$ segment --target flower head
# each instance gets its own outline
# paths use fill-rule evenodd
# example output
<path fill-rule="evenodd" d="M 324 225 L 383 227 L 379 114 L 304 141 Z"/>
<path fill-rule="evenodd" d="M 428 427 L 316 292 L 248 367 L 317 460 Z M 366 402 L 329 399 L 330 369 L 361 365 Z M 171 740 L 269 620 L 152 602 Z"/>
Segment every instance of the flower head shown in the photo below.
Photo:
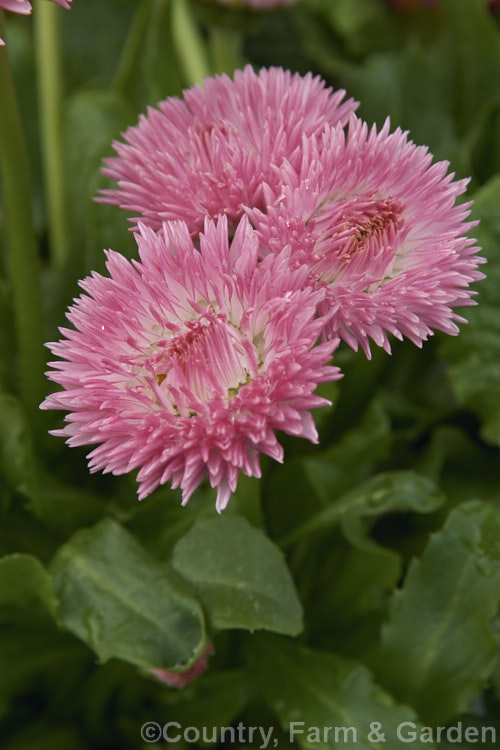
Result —
<path fill-rule="evenodd" d="M 289 242 L 292 249 L 292 263 L 309 265 L 312 284 L 327 287 L 324 303 L 332 313 L 325 330 L 326 335 L 344 338 L 355 350 L 360 344 L 369 357 L 369 339 L 390 351 L 387 333 L 408 338 L 419 346 L 436 328 L 451 334 L 459 332 L 455 321 L 464 321 L 452 308 L 471 304 L 470 283 L 484 277 L 476 268 L 484 260 L 477 255 L 479 248 L 465 235 L 476 223 L 467 221 L 471 203 L 456 204 L 456 200 L 466 190 L 467 180 L 454 181 L 447 162 L 432 163 L 432 156 L 426 147 L 417 147 L 399 128 L 391 134 L 389 120 L 378 133 L 352 114 L 347 137 L 342 127 L 328 128 L 316 139 L 304 139 L 302 164 L 298 170 L 288 163 L 283 166 L 281 178 L 282 189 L 265 212 L 254 209 L 248 212 L 258 230 L 263 250 L 277 252 Z"/>
<path fill-rule="evenodd" d="M 288 249 L 258 263 L 257 237 L 245 217 L 239 224 L 230 247 L 225 216 L 216 225 L 207 220 L 199 251 L 193 244 L 187 226 L 181 222 L 166 223 L 159 234 L 141 224 L 138 239 L 141 262 L 130 263 L 118 253 L 107 252 L 108 279 L 95 273 L 80 283 L 85 292 L 66 315 L 76 330 L 62 328 L 63 340 L 48 346 L 62 360 L 54 362 L 49 377 L 65 389 L 48 397 L 41 408 L 68 410 L 67 425 L 53 434 L 65 436 L 69 445 L 99 444 L 89 455 L 91 469 L 122 474 L 138 468 L 139 498 L 144 498 L 165 481 L 182 488 L 184 505 L 206 475 L 217 490 L 217 510 L 223 510 L 236 487 L 239 473 L 260 477 L 259 454 L 264 453 L 281 462 L 283 452 L 274 430 L 318 440 L 310 409 L 329 403 L 313 393 L 319 382 L 338 379 L 340 370 L 326 365 L 338 341 L 314 345 L 325 321 L 316 313 L 324 292 L 304 286 L 308 269 L 290 270 Z"/>
<path fill-rule="evenodd" d="M 249 65 L 242 71 L 235 71 L 234 80 L 225 75 L 206 79 L 202 87 L 196 86 L 184 92 L 184 99 L 169 98 L 140 118 L 138 125 L 127 130 L 124 136 L 127 143 L 113 143 L 118 156 L 108 159 L 103 172 L 118 182 L 118 189 L 103 190 L 101 200 L 138 213 L 143 222 L 157 231 L 164 220 L 178 219 L 186 221 L 192 234 L 202 230 L 204 217 L 227 216 L 231 225 L 235 226 L 247 206 L 264 208 L 267 185 L 274 186 L 284 157 L 293 164 L 299 160 L 302 137 L 320 133 L 327 123 L 345 123 L 357 104 L 351 99 L 342 103 L 345 92 L 328 90 L 320 78 L 308 74 L 303 77 L 278 68 L 262 69 L 257 73 Z"/>
<path fill-rule="evenodd" d="M 31 3 L 27 0 L 0 0 L 0 9 L 2 9 L 19 14 L 29 15 L 32 11 Z M 51 0 L 64 7 L 69 10 L 72 0 Z M 0 37 L 0 46 L 3 46 L 5 43 Z"/>

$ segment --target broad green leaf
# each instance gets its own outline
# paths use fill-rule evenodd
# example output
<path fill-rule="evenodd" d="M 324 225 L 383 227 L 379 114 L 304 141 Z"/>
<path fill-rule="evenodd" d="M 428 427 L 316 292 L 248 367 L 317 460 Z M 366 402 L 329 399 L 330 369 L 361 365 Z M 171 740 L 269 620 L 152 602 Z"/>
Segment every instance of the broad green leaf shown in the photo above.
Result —
<path fill-rule="evenodd" d="M 199 657 L 205 645 L 203 615 L 197 600 L 167 567 L 149 555 L 130 534 L 114 521 L 104 520 L 92 528 L 78 532 L 58 551 L 51 565 L 55 589 L 60 601 L 59 616 L 64 626 L 88 644 L 103 662 L 114 656 L 146 669 L 186 669 Z"/>
<path fill-rule="evenodd" d="M 439 508 L 444 503 L 444 496 L 432 481 L 411 471 L 393 471 L 377 475 L 364 482 L 323 509 L 286 537 L 282 542 L 285 546 L 308 533 L 333 527 L 341 521 L 351 516 L 372 517 L 394 512 L 408 512 L 429 513 Z M 316 484 L 324 487 L 325 492 L 330 491 L 334 497 L 335 485 L 331 483 L 328 465 L 325 470 L 315 477 Z"/>
<path fill-rule="evenodd" d="M 302 630 L 302 610 L 292 579 L 281 552 L 262 532 L 254 528 L 244 518 L 226 516 L 213 520 L 200 520 L 193 527 L 175 546 L 173 556 L 173 566 L 180 574 L 197 588 L 214 627 L 222 629 L 239 628 L 250 630 L 266 629 L 285 634 L 296 635 Z"/>
<path fill-rule="evenodd" d="M 55 615 L 57 603 L 52 584 L 52 580 L 49 574 L 43 566 L 35 557 L 25 554 L 11 554 L 0 559 L 0 605 L 9 604 L 24 606 L 28 605 L 36 598 L 48 609 L 51 614 Z"/>
<path fill-rule="evenodd" d="M 475 194 L 474 214 L 481 222 L 474 232 L 488 262 L 484 269 L 487 278 L 478 284 L 477 307 L 467 309 L 466 314 L 469 324 L 462 328 L 459 336 L 442 340 L 440 351 L 449 365 L 448 370 L 452 385 L 461 403 L 481 418 L 481 433 L 484 439 L 496 445 L 500 445 L 500 307 L 498 291 L 500 287 L 500 216 L 498 210 L 500 199 L 500 177 L 496 176 Z"/>
<path fill-rule="evenodd" d="M 309 750 L 325 748 L 340 748 L 351 744 L 360 750 L 375 749 L 399 750 L 402 746 L 397 736 L 397 728 L 406 721 L 416 725 L 416 716 L 410 708 L 396 705 L 391 697 L 375 683 L 369 671 L 357 662 L 345 659 L 335 654 L 312 650 L 281 639 L 259 637 L 250 647 L 250 659 L 265 698 L 283 726 L 302 748 Z M 378 733 L 377 728 L 383 733 L 384 738 Z M 411 746 L 421 745 L 417 742 Z"/>
<path fill-rule="evenodd" d="M 458 507 L 451 514 L 444 528 L 432 537 L 421 559 L 412 562 L 402 589 L 394 593 L 388 620 L 383 630 L 378 675 L 383 684 L 400 700 L 411 704 L 425 721 L 443 723 L 459 712 L 465 710 L 484 686 L 495 665 L 496 636 L 491 623 L 500 603 L 500 508 L 485 503 L 471 502 Z"/>

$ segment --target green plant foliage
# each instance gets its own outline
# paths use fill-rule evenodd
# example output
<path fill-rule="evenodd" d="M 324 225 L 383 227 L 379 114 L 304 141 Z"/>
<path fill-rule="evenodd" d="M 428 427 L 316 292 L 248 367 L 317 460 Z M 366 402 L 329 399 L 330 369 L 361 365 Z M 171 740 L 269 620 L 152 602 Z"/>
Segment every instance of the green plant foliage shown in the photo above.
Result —
<path fill-rule="evenodd" d="M 8 56 L 20 110 L 29 165 L 30 191 L 21 203 L 33 219 L 43 301 L 44 341 L 57 341 L 67 307 L 80 293 L 78 280 L 93 272 L 104 273 L 106 248 L 139 259 L 128 211 L 96 201 L 99 191 L 113 184 L 101 174 L 102 160 L 114 154 L 112 143 L 162 99 L 178 95 L 206 72 L 232 75 L 235 67 L 273 65 L 316 75 L 360 101 L 358 115 L 380 128 L 389 116 L 392 130 L 401 128 L 460 178 L 471 178 L 463 201 L 472 201 L 470 234 L 483 249 L 485 279 L 475 285 L 477 304 L 456 311 L 467 320 L 456 337 L 437 333 L 420 348 L 391 338 L 392 355 L 373 345 L 370 359 L 341 343 L 333 357 L 345 377 L 316 390 L 333 404 L 313 410 L 319 445 L 282 433 L 283 464 L 261 455 L 261 479 L 242 476 L 226 511 L 216 514 L 214 491 L 206 480 L 182 507 L 180 490 L 165 484 L 139 504 L 135 475 L 89 474 L 86 455 L 92 447 L 71 448 L 47 433 L 63 426 L 64 414 L 31 408 L 19 382 L 34 373 L 43 394 L 60 388 L 33 368 L 22 369 L 12 260 L 8 243 L 7 184 L 0 188 L 0 282 L 0 747 L 4 750 L 140 750 L 155 744 L 141 738 L 141 724 L 177 722 L 182 729 L 260 727 L 271 735 L 266 748 L 260 734 L 219 744 L 229 750 L 343 749 L 468 748 L 473 743 L 431 736 L 435 727 L 464 725 L 491 732 L 475 745 L 492 750 L 500 737 L 500 191 L 500 10 L 486 0 L 436 0 L 435 4 L 386 0 L 301 0 L 262 12 L 234 0 L 73 0 L 69 12 L 54 2 L 36 0 L 31 17 L 0 9 L 7 45 L 0 48 L 0 68 Z M 51 83 L 63 136 L 51 141 L 65 167 L 61 185 L 68 238 L 67 258 L 56 257 L 48 187 L 53 168 L 42 147 L 39 64 L 51 64 Z M 43 8 L 60 20 L 60 37 L 41 47 L 33 26 Z M 182 690 L 159 681 L 151 669 L 187 674 Z M 397 727 L 404 721 L 415 727 L 416 741 L 402 742 Z M 179 750 L 208 745 L 180 736 Z M 356 742 L 345 742 L 342 726 L 356 729 Z M 6 104 L 0 100 L 0 132 Z"/>
<path fill-rule="evenodd" d="M 364 750 L 383 747 L 395 749 L 402 747 L 397 735 L 397 728 L 404 722 L 414 723 L 418 721 L 414 712 L 407 707 L 396 705 L 388 693 L 384 692 L 374 681 L 369 671 L 359 663 L 344 659 L 334 654 L 307 649 L 286 641 L 259 638 L 256 644 L 252 646 L 249 657 L 257 672 L 262 690 L 269 704 L 291 736 L 300 746 L 309 750 L 317 746 L 336 748 L 348 743 Z M 325 737 L 324 728 L 332 728 Z M 417 742 L 413 744 L 424 747 L 423 743 Z"/>
<path fill-rule="evenodd" d="M 378 475 L 360 484 L 353 490 L 343 495 L 307 521 L 283 540 L 283 544 L 288 544 L 304 534 L 329 528 L 337 524 L 342 520 L 354 516 L 377 516 L 392 512 L 407 512 L 412 511 L 426 513 L 432 512 L 441 506 L 444 500 L 443 495 L 432 481 L 413 472 L 394 471 Z M 331 482 L 330 466 L 326 463 L 322 464 L 319 460 L 314 462 L 315 475 L 313 480 L 319 491 L 330 497 L 335 497 L 335 484 Z"/>
<path fill-rule="evenodd" d="M 0 558 L 0 606 L 7 604 L 15 604 L 28 605 L 34 599 L 38 599 L 50 613 L 55 614 L 57 604 L 52 585 L 52 580 L 49 574 L 38 560 L 34 556 L 19 554 L 13 554 Z"/>
<path fill-rule="evenodd" d="M 388 621 L 383 630 L 378 674 L 383 683 L 401 700 L 415 706 L 422 718 L 433 723 L 443 723 L 467 708 L 491 674 L 495 665 L 497 638 L 492 621 L 500 603 L 500 509 L 487 504 L 476 502 L 461 506 L 452 512 L 443 530 L 434 535 L 421 559 L 412 562 L 402 589 L 394 593 Z M 403 673 L 399 666 L 403 659 L 406 665 Z"/>
<path fill-rule="evenodd" d="M 92 529 L 80 531 L 61 547 L 51 565 L 54 587 L 60 602 L 58 615 L 63 625 L 88 644 L 103 662 L 115 656 L 146 669 L 185 669 L 199 657 L 205 645 L 203 616 L 197 600 L 164 566 L 149 555 L 132 536 L 115 522 L 106 519 Z"/>
<path fill-rule="evenodd" d="M 176 720 L 182 726 L 195 726 L 201 730 L 205 727 L 223 727 L 231 724 L 255 695 L 256 690 L 252 676 L 247 670 L 239 669 L 237 670 L 223 670 L 204 675 L 201 679 L 179 693 L 169 693 L 165 695 L 165 701 L 172 709 L 175 714 Z"/>
<path fill-rule="evenodd" d="M 500 445 L 500 319 L 498 313 L 498 292 L 500 281 L 500 221 L 498 210 L 500 195 L 500 177 L 495 177 L 475 194 L 474 217 L 479 219 L 481 223 L 474 231 L 488 264 L 483 268 L 487 278 L 478 285 L 477 306 L 467 311 L 468 324 L 456 339 L 442 341 L 441 350 L 449 366 L 448 372 L 453 386 L 461 402 L 480 417 L 482 437 L 496 445 Z"/>
<path fill-rule="evenodd" d="M 264 629 L 290 635 L 297 635 L 302 629 L 302 610 L 290 575 L 280 550 L 260 531 L 254 528 L 242 517 L 225 517 L 220 519 L 198 521 L 188 533 L 178 541 L 173 554 L 173 565 L 182 576 L 196 587 L 206 608 L 213 626 L 220 629 L 242 628 L 250 631 Z"/>

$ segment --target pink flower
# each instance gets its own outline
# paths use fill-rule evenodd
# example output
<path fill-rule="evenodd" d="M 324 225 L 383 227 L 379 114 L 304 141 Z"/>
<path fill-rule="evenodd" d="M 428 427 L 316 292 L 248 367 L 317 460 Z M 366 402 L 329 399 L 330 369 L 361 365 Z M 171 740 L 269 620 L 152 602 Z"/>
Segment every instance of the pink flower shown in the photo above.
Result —
<path fill-rule="evenodd" d="M 154 229 L 160 229 L 163 220 L 179 219 L 187 222 L 190 232 L 194 234 L 202 229 L 205 215 L 213 218 L 225 214 L 234 228 L 246 206 L 264 207 L 266 185 L 274 186 L 284 157 L 293 164 L 299 161 L 302 137 L 320 133 L 327 123 L 346 123 L 356 106 L 352 98 L 341 104 L 345 92 L 328 90 L 321 79 L 308 74 L 303 77 L 278 68 L 262 69 L 257 73 L 248 65 L 243 71 L 235 71 L 233 80 L 225 75 L 205 79 L 203 88 L 196 86 L 184 92 L 184 99 L 169 98 L 140 118 L 138 125 L 127 130 L 124 137 L 127 143 L 113 143 L 118 156 L 108 159 L 103 172 L 118 182 L 118 189 L 103 190 L 101 200 L 137 213 L 143 222 Z"/>
<path fill-rule="evenodd" d="M 27 0 L 0 0 L 0 9 L 7 10 L 19 14 L 27 15 L 32 13 L 32 9 L 31 3 Z M 51 0 L 64 7 L 69 10 L 72 0 Z M 0 38 L 0 46 L 4 46 L 5 42 Z"/>
<path fill-rule="evenodd" d="M 208 668 L 209 657 L 215 653 L 213 645 L 209 642 L 204 652 L 190 668 L 183 672 L 175 672 L 158 669 L 153 669 L 149 671 L 161 682 L 171 687 L 182 689 L 200 677 Z"/>
<path fill-rule="evenodd" d="M 468 221 L 471 203 L 456 204 L 457 198 L 465 192 L 468 180 L 454 181 L 447 162 L 432 163 L 432 156 L 425 147 L 418 147 L 399 129 L 391 133 L 388 119 L 379 133 L 352 114 L 347 137 L 341 126 L 327 129 L 316 139 L 304 139 L 302 165 L 298 170 L 288 163 L 282 167 L 280 181 L 283 187 L 279 195 L 271 197 L 266 211 L 252 210 L 248 212 L 258 231 L 263 252 L 279 251 L 289 242 L 292 249 L 292 263 L 309 265 L 312 284 L 326 286 L 327 292 L 321 309 L 328 308 L 332 314 L 325 330 L 326 335 L 342 338 L 356 350 L 359 344 L 369 357 L 369 339 L 390 352 L 387 333 L 408 338 L 419 346 L 436 328 L 452 335 L 458 332 L 455 321 L 464 321 L 452 308 L 472 304 L 469 284 L 484 277 L 476 268 L 484 260 L 476 255 L 479 250 L 465 234 L 476 224 Z"/>
<path fill-rule="evenodd" d="M 166 223 L 158 234 L 140 224 L 138 240 L 141 262 L 130 263 L 118 253 L 107 252 L 108 279 L 94 273 L 80 284 L 86 293 L 77 300 L 66 316 L 76 329 L 61 329 L 64 339 L 48 346 L 62 361 L 53 362 L 48 377 L 66 389 L 47 397 L 41 408 L 68 410 L 67 425 L 53 434 L 65 436 L 69 445 L 99 444 L 89 455 L 89 469 L 122 474 L 138 468 L 139 499 L 147 497 L 157 486 L 171 480 L 173 487 L 182 487 L 184 504 L 206 476 L 217 490 L 217 510 L 222 511 L 236 488 L 240 471 L 249 476 L 260 476 L 259 453 L 264 453 L 281 462 L 283 451 L 275 436 L 276 429 L 317 442 L 317 435 L 310 409 L 329 403 L 313 393 L 319 382 L 339 379 L 339 368 L 326 366 L 338 341 L 314 346 L 325 321 L 317 315 L 317 306 L 325 292 L 305 287 L 307 268 L 290 270 L 288 249 L 258 263 L 258 240 L 245 217 L 239 224 L 230 248 L 225 216 L 216 225 L 207 221 L 197 249 L 184 222 Z"/>

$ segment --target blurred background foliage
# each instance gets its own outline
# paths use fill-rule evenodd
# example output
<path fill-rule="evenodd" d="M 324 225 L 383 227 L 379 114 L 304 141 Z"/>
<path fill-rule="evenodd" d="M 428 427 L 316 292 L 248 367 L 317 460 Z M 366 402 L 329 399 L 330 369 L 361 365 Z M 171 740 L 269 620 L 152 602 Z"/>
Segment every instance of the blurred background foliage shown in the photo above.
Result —
<path fill-rule="evenodd" d="M 191 85 L 203 73 L 228 72 L 250 61 L 255 67 L 277 65 L 304 73 L 310 70 L 361 101 L 359 115 L 381 126 L 386 117 L 451 165 L 458 177 L 469 177 L 477 237 L 488 263 L 468 323 L 454 339 L 438 334 L 421 349 L 394 340 L 392 357 L 374 348 L 371 361 L 343 346 L 335 357 L 346 377 L 321 389 L 335 405 L 315 413 L 322 440 L 319 448 L 285 437 L 286 464 L 263 463 L 263 481 L 243 479 L 224 517 L 215 519 L 213 491 L 203 486 L 183 509 L 178 494 L 164 487 L 139 505 L 133 477 L 89 476 L 83 449 L 70 450 L 32 425 L 38 419 L 20 406 L 8 271 L 4 266 L 0 280 L 1 331 L 0 458 L 0 735 L 2 750 L 123 750 L 147 747 L 139 735 L 143 721 L 178 721 L 184 726 L 273 725 L 280 748 L 288 748 L 287 723 L 300 720 L 308 726 L 356 725 L 360 749 L 377 746 L 366 733 L 370 721 L 381 721 L 388 734 L 386 748 L 400 747 L 394 731 L 399 721 L 495 727 L 500 738 L 499 604 L 500 600 L 500 127 L 500 18 L 486 0 L 439 0 L 432 8 L 386 0 L 309 0 L 264 13 L 197 0 L 74 0 L 71 13 L 61 13 L 64 86 L 62 142 L 70 245 L 65 264 L 53 263 L 40 148 L 35 46 L 31 18 L 8 17 L 8 46 L 29 148 L 35 225 L 42 259 L 46 341 L 55 338 L 80 277 L 104 267 L 103 248 L 111 247 L 133 257 L 137 251 L 122 210 L 94 202 L 97 191 L 108 184 L 99 169 L 115 138 L 150 105 Z M 215 647 L 208 672 L 178 692 L 151 677 L 150 668 L 188 668 L 210 643 Z M 57 428 L 62 417 L 51 414 L 44 427 Z"/>

